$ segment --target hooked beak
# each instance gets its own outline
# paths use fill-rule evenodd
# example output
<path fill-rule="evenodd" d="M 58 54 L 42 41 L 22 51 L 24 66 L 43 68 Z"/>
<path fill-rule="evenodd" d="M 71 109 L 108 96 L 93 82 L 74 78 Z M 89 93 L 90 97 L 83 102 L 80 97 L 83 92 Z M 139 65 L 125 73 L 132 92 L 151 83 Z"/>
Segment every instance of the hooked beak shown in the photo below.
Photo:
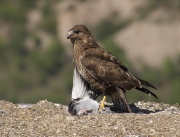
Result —
<path fill-rule="evenodd" d="M 73 30 L 69 30 L 66 36 L 67 40 L 68 38 L 69 40 L 74 33 L 74 31 Z"/>

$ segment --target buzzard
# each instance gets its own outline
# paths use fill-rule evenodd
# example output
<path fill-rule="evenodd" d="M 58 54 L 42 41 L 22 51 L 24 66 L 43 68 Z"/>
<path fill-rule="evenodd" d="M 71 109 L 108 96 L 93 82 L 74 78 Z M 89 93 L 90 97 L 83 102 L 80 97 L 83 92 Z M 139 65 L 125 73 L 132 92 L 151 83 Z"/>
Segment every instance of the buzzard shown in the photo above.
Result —
<path fill-rule="evenodd" d="M 99 46 L 93 38 L 90 32 L 86 26 L 82 25 L 77 25 L 68 31 L 67 35 L 67 39 L 70 39 L 72 43 L 74 52 L 74 59 L 77 70 L 81 76 L 90 86 L 99 91 L 104 95 L 103 99 L 100 105 L 99 110 L 100 111 L 105 108 L 104 107 L 104 102 L 106 98 L 106 96 L 110 96 L 115 107 L 116 108 L 121 110 L 125 112 L 131 112 L 126 96 L 126 90 L 129 90 L 136 89 L 143 92 L 153 96 L 156 98 L 158 98 L 156 95 L 147 89 L 142 86 L 147 86 L 156 89 L 154 86 L 146 81 L 139 78 L 131 74 L 125 66 L 114 56 L 103 48 Z"/>

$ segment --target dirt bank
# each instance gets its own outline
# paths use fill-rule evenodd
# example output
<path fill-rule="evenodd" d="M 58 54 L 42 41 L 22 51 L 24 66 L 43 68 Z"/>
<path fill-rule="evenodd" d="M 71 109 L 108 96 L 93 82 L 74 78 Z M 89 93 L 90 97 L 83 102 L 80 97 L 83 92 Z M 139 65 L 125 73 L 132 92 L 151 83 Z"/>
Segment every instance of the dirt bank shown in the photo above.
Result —
<path fill-rule="evenodd" d="M 179 104 L 172 105 L 156 103 L 152 102 L 144 103 L 146 102 L 140 102 L 130 105 L 135 113 L 113 113 L 97 114 L 82 116 L 74 116 L 70 115 L 67 111 L 67 107 L 61 104 L 57 104 L 44 100 L 34 104 L 15 104 L 8 102 L 4 101 L 0 101 L 0 137 L 15 136 L 29 136 L 33 137 L 50 136 L 99 136 L 103 137 L 118 136 L 123 136 L 127 137 L 132 136 L 168 136 L 180 136 L 180 108 Z"/>

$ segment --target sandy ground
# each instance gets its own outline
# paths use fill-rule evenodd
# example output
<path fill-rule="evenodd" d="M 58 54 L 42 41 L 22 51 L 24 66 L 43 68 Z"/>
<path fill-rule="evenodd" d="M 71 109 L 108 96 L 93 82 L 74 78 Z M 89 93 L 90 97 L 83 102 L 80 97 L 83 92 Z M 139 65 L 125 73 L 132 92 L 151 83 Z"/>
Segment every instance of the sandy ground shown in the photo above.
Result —
<path fill-rule="evenodd" d="M 140 102 L 130 105 L 134 113 L 111 113 L 95 114 L 91 114 L 83 116 L 73 116 L 69 114 L 67 110 L 67 106 L 61 104 L 57 104 L 44 100 L 34 104 L 15 104 L 5 101 L 0 101 L 0 137 L 9 137 L 22 136 L 39 137 L 43 136 L 47 137 L 52 136 L 66 137 L 77 136 L 109 137 L 121 136 L 126 137 L 135 137 L 158 136 L 156 137 L 165 136 L 169 137 L 176 136 L 180 136 L 180 108 L 179 104 L 171 105 L 161 103 L 147 102 Z"/>

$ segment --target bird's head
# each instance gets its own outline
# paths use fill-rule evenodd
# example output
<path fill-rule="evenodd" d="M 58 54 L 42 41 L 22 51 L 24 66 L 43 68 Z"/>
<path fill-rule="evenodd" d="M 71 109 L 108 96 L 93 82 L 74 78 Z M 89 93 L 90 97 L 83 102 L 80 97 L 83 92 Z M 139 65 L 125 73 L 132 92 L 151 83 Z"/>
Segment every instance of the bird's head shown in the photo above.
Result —
<path fill-rule="evenodd" d="M 75 39 L 81 39 L 85 37 L 85 36 L 90 34 L 90 33 L 86 26 L 82 25 L 77 25 L 75 26 L 69 30 L 66 36 L 67 39 L 72 39 L 70 40 Z"/>

